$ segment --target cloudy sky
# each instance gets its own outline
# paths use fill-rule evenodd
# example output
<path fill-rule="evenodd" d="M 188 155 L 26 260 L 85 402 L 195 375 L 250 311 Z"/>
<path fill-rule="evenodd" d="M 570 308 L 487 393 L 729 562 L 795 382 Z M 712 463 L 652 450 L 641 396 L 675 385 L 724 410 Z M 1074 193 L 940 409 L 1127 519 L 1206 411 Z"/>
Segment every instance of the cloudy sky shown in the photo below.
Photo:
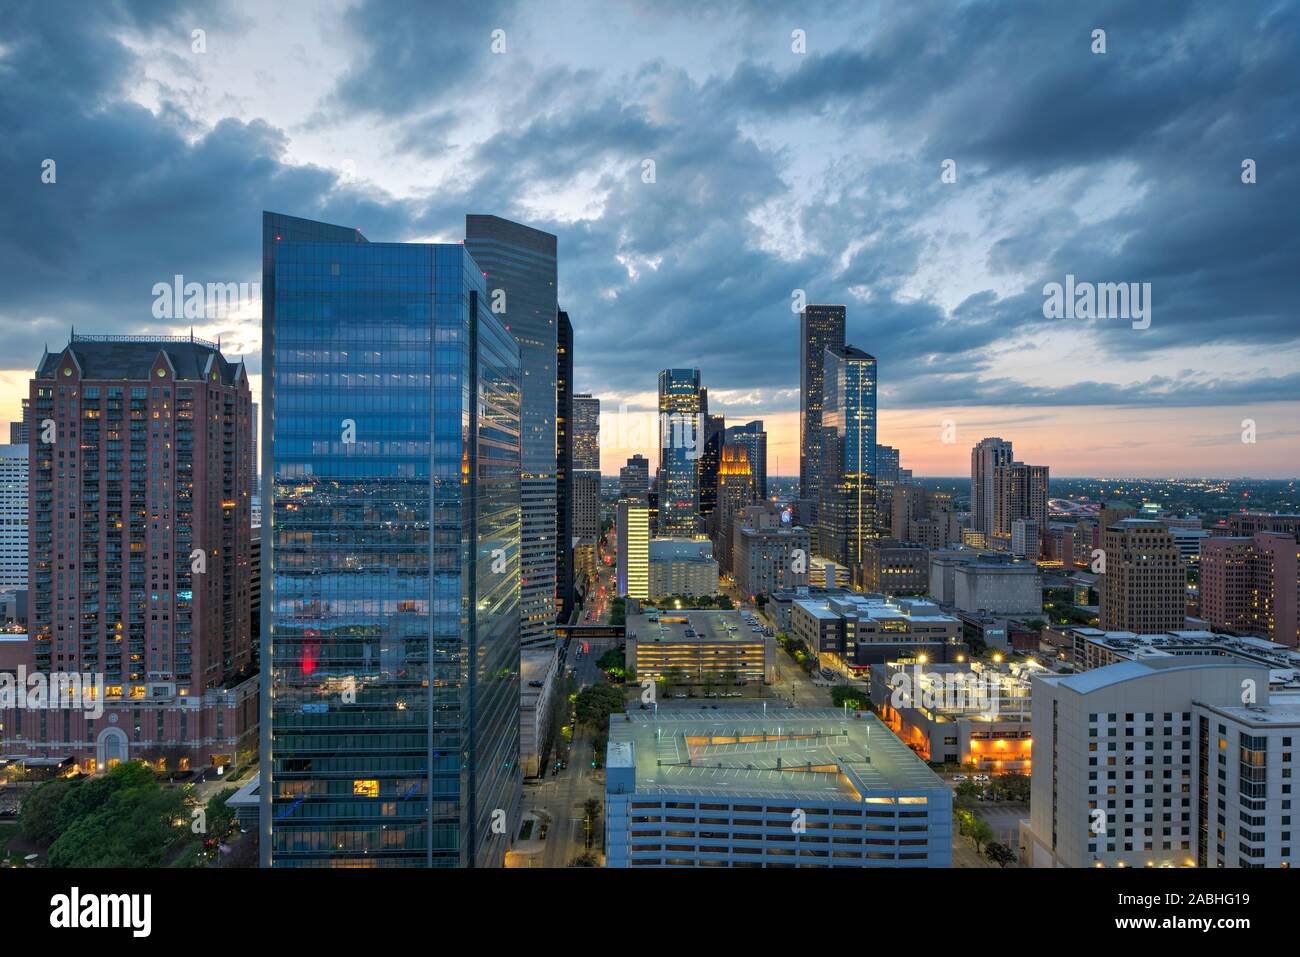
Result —
<path fill-rule="evenodd" d="M 183 334 L 191 322 L 154 320 L 152 286 L 177 274 L 202 283 L 260 279 L 260 211 L 268 209 L 359 227 L 371 240 L 459 241 L 466 211 L 517 218 L 559 235 L 561 301 L 575 323 L 577 387 L 600 396 L 607 411 L 650 409 L 659 367 L 699 366 L 716 410 L 738 422 L 763 417 L 771 434 L 769 473 L 797 475 L 798 323 L 791 298 L 847 304 L 849 341 L 880 360 L 880 442 L 901 447 L 903 464 L 926 476 L 968 473 L 970 446 L 987 434 L 1014 440 L 1018 459 L 1051 466 L 1054 475 L 1300 475 L 1300 5 L 1294 2 L 935 3 L 597 2 L 154 2 L 9 2 L 0 32 L 0 421 L 13 417 L 44 345 L 61 349 L 70 332 Z M 1121 319 L 1045 318 L 1043 286 L 1072 274 L 1082 283 L 1151 283 L 1150 328 Z M 260 371 L 260 301 L 193 327 Z M 605 443 L 603 469 L 612 473 L 636 449 Z M 1242 443 L 1244 419 L 1254 421 L 1258 442 Z M 44 160 L 55 160 L 55 183 L 41 182 Z M 1243 161 L 1253 160 L 1256 183 L 1243 183 Z M 956 442 L 942 442 L 944 420 L 955 423 Z"/>

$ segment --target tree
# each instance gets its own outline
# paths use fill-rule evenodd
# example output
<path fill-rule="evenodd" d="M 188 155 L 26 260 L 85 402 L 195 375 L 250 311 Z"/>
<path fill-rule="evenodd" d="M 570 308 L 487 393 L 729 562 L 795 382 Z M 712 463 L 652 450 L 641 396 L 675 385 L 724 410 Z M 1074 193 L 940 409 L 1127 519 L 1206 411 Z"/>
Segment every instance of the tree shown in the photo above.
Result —
<path fill-rule="evenodd" d="M 991 861 L 1004 868 L 1009 864 L 1015 863 L 1017 859 L 1015 851 L 1000 842 L 991 841 L 985 849 L 985 856 Z"/>
<path fill-rule="evenodd" d="M 623 651 L 617 648 L 612 648 L 603 654 L 596 662 L 598 668 L 604 671 L 613 673 L 616 668 L 621 676 L 625 667 L 625 659 Z"/>
<path fill-rule="evenodd" d="M 229 787 L 212 796 L 206 806 L 205 813 L 207 832 L 208 836 L 218 841 L 222 841 L 234 831 L 236 824 L 236 816 L 233 810 L 227 806 L 226 801 L 237 792 L 237 788 Z"/>
<path fill-rule="evenodd" d="M 972 781 L 969 780 L 958 783 L 955 789 L 955 795 L 958 799 L 967 802 L 962 806 L 970 806 L 970 802 L 976 801 L 983 792 L 982 786 Z"/>
<path fill-rule="evenodd" d="M 575 715 L 578 722 L 593 728 L 603 729 L 607 724 L 610 714 L 624 712 L 623 693 L 608 683 L 603 682 L 583 688 L 578 692 L 575 704 Z"/>
<path fill-rule="evenodd" d="M 100 809 L 77 820 L 51 846 L 48 859 L 51 867 L 156 867 L 174 840 L 189 833 L 190 818 L 185 812 L 180 790 L 164 790 L 151 780 L 147 785 L 116 791 Z"/>
<path fill-rule="evenodd" d="M 994 835 L 991 826 L 982 819 L 973 817 L 972 821 L 968 826 L 966 834 L 975 844 L 977 853 L 980 853 L 982 845 L 992 841 Z"/>
<path fill-rule="evenodd" d="M 599 799 L 589 798 L 584 803 L 584 826 L 586 830 L 586 846 L 590 848 L 597 832 L 598 823 L 602 808 Z"/>
<path fill-rule="evenodd" d="M 599 867 L 599 862 L 595 855 L 589 851 L 570 861 L 569 867 L 588 867 L 592 868 Z"/>
<path fill-rule="evenodd" d="M 1030 792 L 1031 788 L 1030 779 L 1027 775 L 1015 773 L 1009 773 L 996 776 L 990 786 L 991 795 L 994 799 L 1019 803 L 1028 803 L 1030 799 Z"/>
<path fill-rule="evenodd" d="M 849 708 L 856 710 L 868 710 L 871 705 L 869 694 L 864 690 L 856 687 L 843 685 L 837 685 L 832 688 L 832 702 L 835 707 L 843 707 L 846 702 Z"/>
<path fill-rule="evenodd" d="M 20 825 L 23 835 L 33 840 L 44 842 L 54 841 L 62 832 L 61 819 L 61 805 L 75 786 L 73 781 L 66 779 L 56 779 L 39 785 L 30 792 L 22 804 L 20 816 Z"/>

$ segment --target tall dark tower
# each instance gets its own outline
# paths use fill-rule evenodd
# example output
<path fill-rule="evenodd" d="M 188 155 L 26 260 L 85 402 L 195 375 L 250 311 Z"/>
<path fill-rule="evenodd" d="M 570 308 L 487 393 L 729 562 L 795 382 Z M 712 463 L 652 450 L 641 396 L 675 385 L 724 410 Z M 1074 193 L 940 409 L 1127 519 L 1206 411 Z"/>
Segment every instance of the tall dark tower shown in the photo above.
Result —
<path fill-rule="evenodd" d="M 824 370 L 824 354 L 827 349 L 841 349 L 845 344 L 845 328 L 846 310 L 844 305 L 806 305 L 801 312 L 800 338 L 801 358 L 800 383 L 800 498 L 820 501 L 822 460 L 821 441 Z"/>
<path fill-rule="evenodd" d="M 558 314 L 557 334 L 556 385 L 556 447 L 557 457 L 556 480 L 556 622 L 567 622 L 575 604 L 573 550 L 573 387 L 573 329 L 567 312 L 560 310 Z"/>

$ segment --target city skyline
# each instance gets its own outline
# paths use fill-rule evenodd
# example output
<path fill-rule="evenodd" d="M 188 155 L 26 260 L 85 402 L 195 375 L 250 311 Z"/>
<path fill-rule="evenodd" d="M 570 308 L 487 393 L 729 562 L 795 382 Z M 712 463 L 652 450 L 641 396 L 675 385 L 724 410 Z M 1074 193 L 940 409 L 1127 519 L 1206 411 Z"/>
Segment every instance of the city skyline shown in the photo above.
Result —
<path fill-rule="evenodd" d="M 1294 478 L 1300 457 L 1300 337 L 1291 318 L 1297 240 L 1284 212 L 1297 192 L 1294 90 L 1267 82 L 1287 50 L 1267 38 L 1296 27 L 1293 7 L 1241 19 L 1202 5 L 1103 5 L 1091 12 L 1032 5 L 1000 11 L 998 36 L 990 43 L 979 4 L 955 11 L 943 36 L 926 31 L 922 9 L 827 4 L 793 15 L 724 4 L 700 32 L 684 7 L 646 13 L 569 5 L 548 15 L 511 3 L 477 5 L 473 11 L 325 5 L 293 58 L 269 40 L 307 21 L 296 8 L 237 3 L 142 17 L 115 6 L 66 22 L 33 8 L 0 28 L 0 71 L 25 112 L 5 115 L 14 149 L 0 159 L 0 172 L 33 186 L 5 206 L 11 255 L 4 257 L 0 325 L 10 346 L 0 377 L 0 418 L 15 418 L 29 367 L 74 327 L 102 333 L 199 334 L 246 361 L 255 398 L 262 388 L 258 296 L 218 318 L 155 318 L 156 283 L 257 281 L 257 248 L 246 240 L 262 209 L 284 209 L 334 222 L 364 222 L 396 241 L 458 241 L 466 212 L 485 211 L 556 234 L 565 267 L 556 293 L 575 319 L 575 390 L 601 397 L 606 413 L 653 411 L 658 368 L 698 368 L 727 423 L 765 420 L 771 476 L 795 475 L 798 462 L 798 316 L 791 297 L 847 306 L 847 335 L 892 371 L 881 383 L 879 441 L 899 448 L 916 476 L 962 476 L 969 447 L 983 435 L 1013 434 L 1021 454 L 1062 476 Z M 1152 324 L 1045 317 L 1043 287 L 1068 281 L 1152 283 Z M 1254 104 L 1220 100 L 1220 135 L 1206 141 L 1199 103 L 1224 76 Z M 1129 95 L 1152 47 L 1181 46 L 1140 99 Z M 51 76 L 25 40 L 37 35 L 77 68 Z M 652 454 L 654 438 L 639 447 L 606 447 L 600 470 L 611 478 L 632 453 Z M 429 85 L 411 44 L 429 39 L 445 75 Z M 1090 31 L 1109 19 L 1112 43 L 1103 56 L 1089 50 Z M 1047 52 L 1033 67 L 1003 52 L 1029 45 Z M 950 43 L 964 47 L 965 73 L 944 67 Z M 1074 98 L 1034 98 L 1033 89 L 1088 89 Z M 1097 137 L 1087 131 L 1098 114 L 1124 135 Z M 55 183 L 39 182 L 45 155 L 61 163 Z M 1243 157 L 1259 164 L 1256 183 L 1240 182 Z M 98 157 L 91 177 L 75 158 L 86 146 Z M 189 197 L 162 214 L 152 195 Z M 994 100 L 1009 106 L 991 117 L 971 105 Z M 957 424 L 956 443 L 940 440 L 945 419 Z M 1255 423 L 1256 442 L 1241 442 L 1245 419 Z M 925 109 L 901 110 L 912 90 Z"/>
<path fill-rule="evenodd" d="M 726 888 L 722 870 L 893 869 L 923 867 L 1000 887 L 1049 889 L 1114 928 L 1238 929 L 1277 909 L 1248 889 L 1300 857 L 1292 806 L 1300 733 L 1300 174 L 1300 1 L 812 0 L 811 4 L 351 0 L 13 0 L 0 23 L 0 223 L 0 427 L 11 426 L 0 450 L 0 868 L 15 875 L 14 909 L 56 928 L 120 929 L 171 941 L 216 917 L 227 898 L 266 880 L 278 915 L 329 870 L 545 870 L 578 891 L 584 870 L 682 869 Z M 193 870 L 248 873 L 250 883 L 213 887 L 207 912 L 182 903 Z M 370 877 L 347 910 L 398 915 L 400 890 L 369 899 Z M 367 922 L 344 913 L 324 921 L 333 947 Z M 1147 870 L 1148 879 L 1079 877 L 1080 895 L 1059 872 Z"/>

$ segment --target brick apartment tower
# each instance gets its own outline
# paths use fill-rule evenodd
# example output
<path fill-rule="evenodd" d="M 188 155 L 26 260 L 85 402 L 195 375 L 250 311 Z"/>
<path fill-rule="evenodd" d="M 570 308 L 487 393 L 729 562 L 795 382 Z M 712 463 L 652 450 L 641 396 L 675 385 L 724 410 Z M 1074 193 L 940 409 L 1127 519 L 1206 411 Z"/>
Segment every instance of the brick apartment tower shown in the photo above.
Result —
<path fill-rule="evenodd" d="M 46 757 L 72 757 L 87 771 L 104 771 L 121 760 L 145 759 L 159 769 L 182 770 L 236 762 L 238 753 L 256 751 L 258 687 L 250 623 L 251 501 L 254 466 L 251 397 L 246 369 L 223 358 L 216 344 L 188 337 L 73 336 L 65 350 L 43 355 L 31 385 L 29 548 L 31 574 L 29 671 L 101 673 L 105 683 L 105 713 L 96 721 L 77 711 L 31 711 L 6 714 L 5 750 Z M 204 571 L 194 572 L 195 549 L 202 552 Z"/>
<path fill-rule="evenodd" d="M 1298 582 L 1300 563 L 1300 543 L 1288 532 L 1259 531 L 1248 537 L 1224 536 L 1205 539 L 1202 543 L 1200 592 L 1202 616 L 1216 628 L 1267 639 L 1293 647 L 1300 645 L 1300 586 Z"/>

